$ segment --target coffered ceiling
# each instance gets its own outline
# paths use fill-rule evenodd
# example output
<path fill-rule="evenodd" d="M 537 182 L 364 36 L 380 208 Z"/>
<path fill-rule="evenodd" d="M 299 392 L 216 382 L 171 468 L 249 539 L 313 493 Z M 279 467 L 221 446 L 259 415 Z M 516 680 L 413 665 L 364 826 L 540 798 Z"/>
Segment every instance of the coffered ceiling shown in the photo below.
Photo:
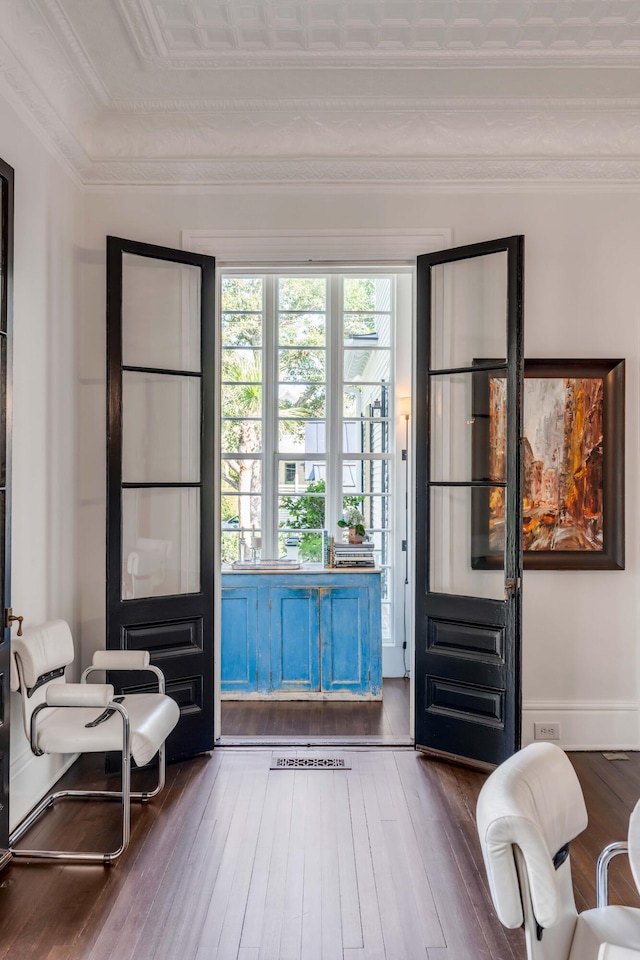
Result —
<path fill-rule="evenodd" d="M 85 184 L 408 183 L 572 181 L 633 182 L 640 180 L 640 0 L 263 0 L 0 0 L 0 73 L 15 102 L 31 114 Z"/>

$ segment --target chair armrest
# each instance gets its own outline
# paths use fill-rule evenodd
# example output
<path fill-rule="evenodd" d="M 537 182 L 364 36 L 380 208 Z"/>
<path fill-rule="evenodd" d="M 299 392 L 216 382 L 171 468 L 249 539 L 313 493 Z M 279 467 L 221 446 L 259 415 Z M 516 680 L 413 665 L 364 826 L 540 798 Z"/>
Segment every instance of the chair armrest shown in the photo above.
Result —
<path fill-rule="evenodd" d="M 615 857 L 621 854 L 628 854 L 628 845 L 626 841 L 618 841 L 610 844 L 602 850 L 598 858 L 596 869 L 596 906 L 600 908 L 608 905 L 608 870 L 611 860 Z"/>
<path fill-rule="evenodd" d="M 150 653 L 145 650 L 99 650 L 94 652 L 92 662 L 92 668 L 99 670 L 148 670 L 150 663 Z"/>
<path fill-rule="evenodd" d="M 640 960 L 640 951 L 623 947 L 607 944 L 602 944 L 599 951 L 598 960 Z"/>
<path fill-rule="evenodd" d="M 98 707 L 103 708 L 108 707 L 114 696 L 114 686 L 109 684 L 58 683 L 60 684 L 49 684 L 46 693 L 46 705 L 52 707 Z"/>
<path fill-rule="evenodd" d="M 84 684 L 91 673 L 97 671 L 117 670 L 122 671 L 144 671 L 154 673 L 158 681 L 158 688 L 160 693 L 165 694 L 165 680 L 164 675 L 160 669 L 150 663 L 150 653 L 146 651 L 114 650 L 102 650 L 94 652 L 92 665 L 83 671 L 80 682 Z"/>

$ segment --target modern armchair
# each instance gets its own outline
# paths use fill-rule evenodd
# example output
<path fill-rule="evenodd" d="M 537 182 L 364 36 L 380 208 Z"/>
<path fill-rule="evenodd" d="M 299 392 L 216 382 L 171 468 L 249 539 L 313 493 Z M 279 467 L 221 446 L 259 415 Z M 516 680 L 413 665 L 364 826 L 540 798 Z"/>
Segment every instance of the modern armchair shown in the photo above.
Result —
<path fill-rule="evenodd" d="M 478 798 L 476 820 L 492 899 L 499 919 L 508 928 L 524 927 L 528 960 L 597 960 L 600 948 L 604 944 L 640 951 L 640 909 L 621 906 L 603 906 L 577 914 L 572 886 L 569 843 L 587 827 L 587 813 L 580 784 L 568 757 L 561 749 L 551 743 L 535 743 L 516 753 L 493 772 L 485 783 Z"/>
<path fill-rule="evenodd" d="M 79 863 L 112 863 L 125 851 L 130 838 L 130 804 L 132 799 L 145 802 L 161 791 L 165 781 L 165 740 L 179 719 L 179 707 L 164 691 L 164 677 L 158 668 L 150 664 L 149 652 L 143 651 L 99 651 L 94 654 L 92 666 L 85 670 L 79 683 L 67 683 L 64 676 L 65 669 L 74 659 L 73 641 L 68 624 L 60 619 L 25 630 L 23 636 L 12 638 L 11 688 L 21 694 L 25 732 L 35 755 L 117 751 L 121 753 L 121 787 L 119 791 L 95 790 L 65 790 L 52 793 L 43 800 L 10 836 L 10 848 L 14 857 L 64 860 Z M 15 846 L 31 827 L 53 804 L 62 799 L 119 800 L 122 806 L 121 839 L 117 849 L 109 852 L 83 852 L 24 849 Z M 86 682 L 92 672 L 107 670 L 147 671 L 155 674 L 159 692 L 134 694 L 115 698 L 112 684 Z M 147 765 L 158 754 L 159 772 L 157 786 L 151 791 L 132 793 L 130 779 L 131 757 L 139 767 Z"/>

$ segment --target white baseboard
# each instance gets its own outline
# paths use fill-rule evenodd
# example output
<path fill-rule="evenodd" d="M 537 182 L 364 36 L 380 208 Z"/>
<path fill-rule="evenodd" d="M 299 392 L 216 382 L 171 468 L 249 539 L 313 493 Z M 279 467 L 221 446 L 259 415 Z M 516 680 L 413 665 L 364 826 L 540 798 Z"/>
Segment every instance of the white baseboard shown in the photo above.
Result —
<path fill-rule="evenodd" d="M 522 746 L 534 741 L 534 723 L 547 722 L 560 722 L 560 739 L 555 742 L 565 750 L 639 750 L 639 731 L 638 702 L 632 701 L 524 701 L 522 717 Z"/>
<path fill-rule="evenodd" d="M 9 804 L 10 830 L 15 829 L 27 815 L 52 788 L 57 781 L 69 768 L 78 755 L 45 755 L 39 758 L 28 750 L 12 760 L 10 771 L 10 800 Z"/>

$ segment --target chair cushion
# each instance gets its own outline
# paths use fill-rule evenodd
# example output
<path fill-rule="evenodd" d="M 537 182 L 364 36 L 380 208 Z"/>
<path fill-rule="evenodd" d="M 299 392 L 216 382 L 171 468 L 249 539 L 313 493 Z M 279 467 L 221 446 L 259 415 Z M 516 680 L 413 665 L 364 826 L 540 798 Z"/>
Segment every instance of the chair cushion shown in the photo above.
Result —
<path fill-rule="evenodd" d="M 65 667 L 73 662 L 74 656 L 73 640 L 69 626 L 64 620 L 51 620 L 34 627 L 26 628 L 22 637 L 12 636 L 11 690 L 19 690 L 19 679 L 12 656 L 19 656 L 25 682 L 28 688 L 33 687 L 41 675 L 46 674 L 61 667 Z"/>
<path fill-rule="evenodd" d="M 569 960 L 597 960 L 601 944 L 607 943 L 640 951 L 640 909 L 613 905 L 602 908 L 589 910 L 579 914 L 573 938 Z"/>
<path fill-rule="evenodd" d="M 84 725 L 98 717 L 100 709 L 88 707 L 68 708 L 57 707 L 41 711 L 37 721 L 37 746 L 46 753 L 63 753 L 117 751 L 122 750 L 122 717 L 117 711 L 105 721 L 89 729 Z M 127 695 L 122 704 L 129 716 L 131 729 L 131 753 L 137 765 L 142 766 L 150 762 L 179 719 L 179 709 L 175 701 L 166 695 L 149 693 Z"/>
<path fill-rule="evenodd" d="M 526 866 L 532 903 L 537 921 L 544 927 L 554 926 L 561 914 L 561 897 L 552 857 L 587 827 L 587 813 L 579 781 L 566 754 L 554 744 L 540 742 L 528 746 L 507 760 L 490 775 L 479 795 L 476 814 L 479 835 L 492 897 L 498 917 L 506 927 L 515 928 L 522 924 L 524 917 L 513 852 L 514 844 L 521 850 Z"/>
<path fill-rule="evenodd" d="M 640 960 L 640 951 L 632 950 L 609 944 L 603 944 L 598 955 L 598 960 Z"/>

